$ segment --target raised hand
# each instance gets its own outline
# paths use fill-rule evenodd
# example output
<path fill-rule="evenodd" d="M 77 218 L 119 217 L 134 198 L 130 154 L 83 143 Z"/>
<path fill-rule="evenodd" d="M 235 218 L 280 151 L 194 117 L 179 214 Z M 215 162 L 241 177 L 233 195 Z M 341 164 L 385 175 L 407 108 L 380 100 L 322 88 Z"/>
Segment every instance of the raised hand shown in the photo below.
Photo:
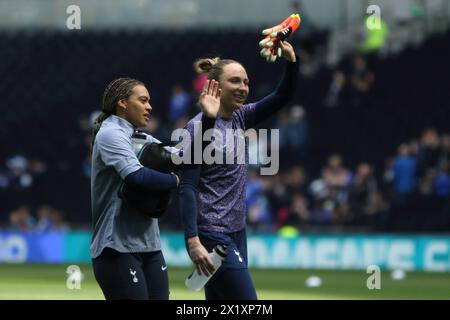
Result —
<path fill-rule="evenodd" d="M 221 89 L 219 89 L 219 82 L 215 80 L 207 80 L 207 81 L 200 95 L 199 100 L 200 108 L 204 115 L 211 118 L 216 118 L 220 108 L 220 103 Z"/>
<path fill-rule="evenodd" d="M 264 39 L 259 42 L 260 47 L 262 47 L 260 54 L 270 63 L 275 62 L 277 58 L 283 56 L 286 60 L 291 61 L 295 61 L 295 52 L 292 56 L 289 49 L 291 48 L 293 53 L 292 47 L 286 48 L 286 44 L 285 40 L 293 33 L 294 33 L 299 26 L 301 21 L 299 14 L 292 14 L 280 24 L 263 30 L 262 34 L 266 36 Z"/>
<path fill-rule="evenodd" d="M 289 42 L 285 41 L 280 41 L 281 57 L 290 62 L 296 62 L 296 59 L 295 52 L 292 46 Z"/>

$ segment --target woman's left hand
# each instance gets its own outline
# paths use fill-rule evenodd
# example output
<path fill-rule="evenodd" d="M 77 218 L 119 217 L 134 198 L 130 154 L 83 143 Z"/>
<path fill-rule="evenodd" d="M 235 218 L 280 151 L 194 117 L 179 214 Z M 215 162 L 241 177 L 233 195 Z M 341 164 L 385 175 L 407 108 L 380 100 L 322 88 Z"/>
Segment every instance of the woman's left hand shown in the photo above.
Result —
<path fill-rule="evenodd" d="M 286 41 L 280 41 L 281 55 L 284 59 L 290 62 L 296 62 L 296 57 L 294 49 L 290 43 Z"/>

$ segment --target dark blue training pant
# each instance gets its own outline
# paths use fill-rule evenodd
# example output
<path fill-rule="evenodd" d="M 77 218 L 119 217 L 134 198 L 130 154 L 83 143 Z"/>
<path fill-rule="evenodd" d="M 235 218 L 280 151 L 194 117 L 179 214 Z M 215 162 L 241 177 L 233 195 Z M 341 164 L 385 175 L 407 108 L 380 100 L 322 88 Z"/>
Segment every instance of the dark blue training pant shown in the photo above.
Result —
<path fill-rule="evenodd" d="M 134 300 L 147 300 L 151 299 L 158 300 L 168 300 L 169 296 L 169 289 L 167 267 L 163 255 L 161 251 L 145 253 L 122 253 L 110 248 L 105 248 L 98 258 L 92 259 L 94 275 L 102 290 L 104 295 L 107 300 L 127 299 Z"/>
<path fill-rule="evenodd" d="M 247 242 L 245 229 L 237 232 L 228 234 L 216 232 L 207 232 L 199 230 L 199 236 L 201 242 L 210 253 L 216 245 L 223 244 L 227 245 L 228 249 L 228 254 L 221 266 L 205 286 L 205 296 L 206 300 L 257 300 L 257 295 L 248 269 L 247 248 Z"/>

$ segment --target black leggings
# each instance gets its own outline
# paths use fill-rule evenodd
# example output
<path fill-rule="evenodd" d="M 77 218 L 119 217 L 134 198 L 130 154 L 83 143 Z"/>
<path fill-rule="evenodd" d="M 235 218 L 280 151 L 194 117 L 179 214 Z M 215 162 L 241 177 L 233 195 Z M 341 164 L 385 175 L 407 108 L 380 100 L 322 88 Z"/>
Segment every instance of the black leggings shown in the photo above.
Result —
<path fill-rule="evenodd" d="M 94 275 L 102 290 L 104 295 L 107 300 L 127 299 L 140 300 L 147 300 L 151 299 L 158 300 L 168 300 L 169 296 L 169 290 L 167 266 L 161 251 L 145 253 L 122 253 L 110 248 L 105 248 L 97 258 L 92 259 Z"/>

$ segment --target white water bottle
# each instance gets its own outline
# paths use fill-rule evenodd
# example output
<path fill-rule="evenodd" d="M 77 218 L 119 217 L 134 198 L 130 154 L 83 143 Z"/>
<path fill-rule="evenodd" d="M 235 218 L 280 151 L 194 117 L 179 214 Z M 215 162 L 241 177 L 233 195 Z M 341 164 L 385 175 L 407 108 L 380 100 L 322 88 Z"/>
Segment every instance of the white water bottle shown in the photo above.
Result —
<path fill-rule="evenodd" d="M 212 276 L 218 269 L 227 255 L 228 251 L 226 245 L 217 245 L 209 255 L 215 268 L 214 272 L 208 276 L 204 275 L 203 273 L 199 274 L 196 269 L 188 276 L 185 282 L 186 286 L 191 289 L 195 291 L 200 291 Z"/>

